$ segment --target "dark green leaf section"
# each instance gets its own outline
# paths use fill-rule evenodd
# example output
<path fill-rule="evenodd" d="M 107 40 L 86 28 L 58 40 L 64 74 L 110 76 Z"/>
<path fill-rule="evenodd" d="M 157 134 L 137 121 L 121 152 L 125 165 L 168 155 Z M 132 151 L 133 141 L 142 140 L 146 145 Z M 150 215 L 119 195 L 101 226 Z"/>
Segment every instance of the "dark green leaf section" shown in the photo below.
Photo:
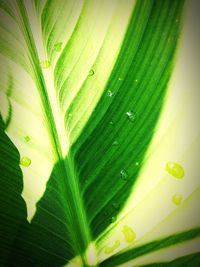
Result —
<path fill-rule="evenodd" d="M 23 179 L 21 170 L 19 166 L 19 154 L 16 148 L 6 134 L 4 132 L 5 126 L 0 116 L 0 204 L 0 256 L 0 266 L 7 266 L 8 260 L 10 258 L 11 248 L 15 246 L 15 239 L 21 226 L 26 222 L 27 213 L 26 210 L 26 206 L 23 199 L 22 200 L 21 194 L 23 187 Z"/>
<path fill-rule="evenodd" d="M 52 173 L 46 194 L 48 198 L 38 203 L 37 208 L 37 213 L 30 225 L 25 218 L 27 218 L 26 205 L 21 195 L 23 187 L 23 179 L 22 172 L 19 165 L 20 160 L 20 156 L 18 151 L 4 132 L 7 126 L 0 117 L 0 204 L 0 266 L 57 266 L 61 266 L 74 256 L 72 252 L 75 248 L 72 249 L 68 242 L 73 243 L 70 239 L 68 230 L 67 205 L 71 200 L 66 201 L 66 185 L 63 176 L 63 168 L 64 162 L 60 161 L 55 167 Z M 13 83 L 11 75 L 8 80 L 7 96 L 11 95 Z"/>
<path fill-rule="evenodd" d="M 16 259 L 10 266 L 62 266 L 70 259 L 74 257 L 73 251 L 76 251 L 76 247 L 72 247 L 74 237 L 70 238 L 70 234 L 68 230 L 69 222 L 68 202 L 70 201 L 67 195 L 65 180 L 68 177 L 63 178 L 63 166 L 64 162 L 59 162 L 54 168 L 50 177 L 45 194 L 41 200 L 37 204 L 37 211 L 31 223 L 27 223 L 22 226 L 21 231 L 18 235 L 11 259 Z M 29 261 L 26 260 L 26 254 L 30 257 Z M 74 221 L 74 225 L 79 222 Z"/>
<path fill-rule="evenodd" d="M 134 13 L 127 31 L 121 51 L 107 85 L 105 92 L 92 115 L 81 135 L 73 148 L 76 164 L 79 171 L 80 182 L 89 220 L 94 238 L 104 231 L 123 206 L 131 191 L 131 189 L 137 178 L 146 152 L 154 132 L 155 127 L 163 104 L 167 86 L 172 70 L 175 51 L 180 30 L 182 9 L 184 1 L 175 1 L 171 0 L 161 1 L 157 0 L 153 1 L 142 1 L 138 0 L 135 8 Z M 108 97 L 108 89 L 113 93 L 112 97 Z"/>
<path fill-rule="evenodd" d="M 115 255 L 109 258 L 100 264 L 101 267 L 108 267 L 106 266 L 113 267 L 119 265 L 132 260 L 136 258 L 151 252 L 162 249 L 167 247 L 172 246 L 177 244 L 200 236 L 200 228 L 194 228 L 194 229 L 183 232 L 176 234 L 170 236 L 159 240 L 154 241 L 132 249 L 120 254 Z"/>
<path fill-rule="evenodd" d="M 200 266 L 200 253 L 195 253 L 193 254 L 178 258 L 172 261 L 168 262 L 155 263 L 147 265 L 141 265 L 141 267 L 174 267 L 195 267 Z"/>

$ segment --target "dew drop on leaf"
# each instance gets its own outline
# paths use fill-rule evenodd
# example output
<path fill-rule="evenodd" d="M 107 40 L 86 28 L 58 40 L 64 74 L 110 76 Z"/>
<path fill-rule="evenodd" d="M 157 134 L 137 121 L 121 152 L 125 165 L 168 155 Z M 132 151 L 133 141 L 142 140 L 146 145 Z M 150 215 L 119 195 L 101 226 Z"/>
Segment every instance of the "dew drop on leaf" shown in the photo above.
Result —
<path fill-rule="evenodd" d="M 117 79 L 120 81 L 124 80 L 120 77 Z"/>
<path fill-rule="evenodd" d="M 30 141 L 30 137 L 29 136 L 25 136 L 24 138 L 25 142 L 29 142 Z"/>
<path fill-rule="evenodd" d="M 56 52 L 60 52 L 62 48 L 62 42 L 59 42 L 54 44 L 54 49 Z"/>
<path fill-rule="evenodd" d="M 118 146 L 119 144 L 120 143 L 116 140 L 111 144 L 114 146 Z"/>
<path fill-rule="evenodd" d="M 110 121 L 109 124 L 112 125 L 114 124 L 113 121 Z"/>
<path fill-rule="evenodd" d="M 110 220 L 111 223 L 114 223 L 117 219 L 117 217 L 116 216 L 112 216 Z"/>
<path fill-rule="evenodd" d="M 20 161 L 20 165 L 26 167 L 30 166 L 31 162 L 31 159 L 25 156 L 21 158 Z"/>
<path fill-rule="evenodd" d="M 137 162 L 139 161 L 135 162 L 135 166 L 139 166 L 139 162 Z"/>
<path fill-rule="evenodd" d="M 128 179 L 128 174 L 125 170 L 121 170 L 120 172 L 122 180 L 127 181 Z"/>
<path fill-rule="evenodd" d="M 178 194 L 176 194 L 172 196 L 172 201 L 174 204 L 178 206 L 179 205 L 180 205 L 183 199 L 182 195 Z"/>
<path fill-rule="evenodd" d="M 110 90 L 108 90 L 107 92 L 107 96 L 111 97 L 115 94 Z"/>
<path fill-rule="evenodd" d="M 128 243 L 132 243 L 136 238 L 136 234 L 129 226 L 125 225 L 124 224 L 122 231 L 122 232 L 124 235 L 125 241 Z"/>
<path fill-rule="evenodd" d="M 42 68 L 45 69 L 49 68 L 50 66 L 50 61 L 48 60 L 43 60 L 45 61 L 41 61 L 41 63 L 40 63 Z"/>
<path fill-rule="evenodd" d="M 105 247 L 104 252 L 106 253 L 104 254 L 109 254 L 113 252 L 114 250 L 120 246 L 120 240 L 116 240 L 113 246 L 109 247 L 110 246 Z"/>
<path fill-rule="evenodd" d="M 88 74 L 88 76 L 93 76 L 94 75 L 94 71 L 95 70 L 91 69 Z"/>
<path fill-rule="evenodd" d="M 135 79 L 136 84 L 138 81 L 138 79 Z"/>
<path fill-rule="evenodd" d="M 136 118 L 136 113 L 131 111 L 127 111 L 129 112 L 126 112 L 126 115 L 131 122 L 134 122 Z"/>
<path fill-rule="evenodd" d="M 185 173 L 183 168 L 180 164 L 173 162 L 169 162 L 167 163 L 165 168 L 168 173 L 175 177 L 179 179 L 182 179 L 184 177 Z"/>

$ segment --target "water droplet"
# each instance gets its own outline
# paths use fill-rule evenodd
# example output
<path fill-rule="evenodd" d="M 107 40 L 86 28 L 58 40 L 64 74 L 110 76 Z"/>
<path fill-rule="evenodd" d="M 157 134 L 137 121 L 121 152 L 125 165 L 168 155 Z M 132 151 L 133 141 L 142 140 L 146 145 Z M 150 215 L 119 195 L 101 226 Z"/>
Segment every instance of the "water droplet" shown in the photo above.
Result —
<path fill-rule="evenodd" d="M 54 44 L 54 49 L 56 52 L 60 52 L 62 48 L 62 42 L 59 42 Z"/>
<path fill-rule="evenodd" d="M 136 118 L 136 113 L 131 111 L 127 111 L 129 112 L 126 112 L 126 114 L 128 118 L 131 122 L 134 122 Z"/>
<path fill-rule="evenodd" d="M 129 227 L 130 226 L 124 225 L 122 231 L 124 235 L 125 241 L 128 243 L 133 243 L 131 242 L 135 241 L 136 237 L 136 233 Z"/>
<path fill-rule="evenodd" d="M 182 195 L 178 194 L 177 194 L 173 196 L 172 197 L 172 202 L 176 205 L 180 205 L 183 199 Z"/>
<path fill-rule="evenodd" d="M 139 161 L 135 162 L 135 166 L 139 166 L 139 162 L 137 162 Z"/>
<path fill-rule="evenodd" d="M 120 81 L 124 80 L 120 77 L 117 79 Z"/>
<path fill-rule="evenodd" d="M 128 174 L 125 170 L 121 170 L 120 173 L 121 174 L 121 178 L 125 181 L 129 180 L 128 179 Z"/>
<path fill-rule="evenodd" d="M 116 140 L 111 144 L 114 146 L 118 146 L 119 144 L 120 143 Z"/>
<path fill-rule="evenodd" d="M 117 217 L 116 216 L 112 216 L 110 220 L 112 224 L 113 223 L 117 220 Z"/>
<path fill-rule="evenodd" d="M 136 84 L 138 81 L 138 79 L 135 79 Z"/>
<path fill-rule="evenodd" d="M 94 75 L 94 71 L 95 70 L 91 69 L 88 74 L 88 76 L 93 76 Z"/>
<path fill-rule="evenodd" d="M 45 69 L 49 68 L 50 66 L 50 61 L 48 60 L 43 60 L 45 61 L 41 61 L 41 63 L 40 63 L 42 68 Z"/>
<path fill-rule="evenodd" d="M 30 141 L 30 137 L 29 136 L 25 136 L 24 138 L 25 142 L 29 142 Z"/>
<path fill-rule="evenodd" d="M 168 173 L 175 177 L 179 179 L 182 179 L 184 177 L 185 173 L 183 168 L 180 164 L 173 162 L 169 162 L 167 163 L 165 168 Z"/>
<path fill-rule="evenodd" d="M 112 125 L 114 124 L 113 121 L 110 121 L 109 124 Z"/>
<path fill-rule="evenodd" d="M 110 90 L 108 90 L 107 92 L 107 96 L 111 97 L 115 94 Z"/>
<path fill-rule="evenodd" d="M 23 167 L 27 167 L 30 166 L 31 162 L 31 159 L 27 157 L 22 157 L 20 160 L 20 165 L 25 166 Z"/>
<path fill-rule="evenodd" d="M 112 204 L 112 205 L 115 210 L 119 210 L 120 208 L 120 204 L 115 202 L 115 203 Z"/>
<path fill-rule="evenodd" d="M 106 246 L 104 250 L 105 254 L 109 254 L 113 252 L 114 250 L 120 246 L 120 240 L 116 240 L 113 246 L 109 247 L 107 245 L 107 248 Z"/>

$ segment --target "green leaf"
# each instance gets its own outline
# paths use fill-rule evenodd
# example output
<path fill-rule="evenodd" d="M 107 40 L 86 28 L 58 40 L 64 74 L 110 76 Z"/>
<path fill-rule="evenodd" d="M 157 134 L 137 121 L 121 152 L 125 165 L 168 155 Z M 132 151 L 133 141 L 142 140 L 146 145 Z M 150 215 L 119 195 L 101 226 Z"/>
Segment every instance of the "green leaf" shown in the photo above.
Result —
<path fill-rule="evenodd" d="M 27 216 L 26 209 L 24 201 L 21 196 L 23 185 L 23 180 L 22 173 L 19 166 L 19 154 L 17 150 L 9 139 L 4 132 L 5 126 L 0 116 L 0 132 L 1 130 L 0 139 L 0 161 L 1 177 L 0 198 L 1 202 L 0 209 L 0 233 L 1 247 L 0 245 L 1 256 L 0 263 L 5 264 L 9 259 L 10 255 L 10 251 L 15 241 L 18 230 L 25 221 Z"/>
<path fill-rule="evenodd" d="M 171 246 L 178 243 L 195 238 L 200 236 L 200 228 L 196 228 L 182 233 L 175 234 L 171 236 L 158 240 L 146 244 L 140 247 L 133 248 L 132 250 L 128 250 L 127 252 L 121 253 L 110 258 L 103 262 L 102 262 L 100 266 L 114 266 L 122 264 L 134 259 L 140 256 L 156 250 L 159 250 L 166 247 Z"/>
<path fill-rule="evenodd" d="M 6 170 L 1 177 L 0 183 L 3 189 L 5 178 L 7 188 L 0 198 L 5 204 L 2 211 L 3 239 L 0 248 L 4 256 L 0 263 L 6 266 L 62 266 L 75 258 L 75 265 L 91 266 L 111 264 L 121 264 L 130 259 L 135 248 L 101 262 L 99 254 L 102 249 L 101 242 L 106 239 L 114 226 L 118 223 L 118 219 L 137 181 L 158 122 L 165 98 L 168 84 L 174 64 L 175 53 L 182 23 L 183 0 L 177 1 L 168 0 L 164 1 L 153 0 L 123 1 L 68 1 L 64 0 L 28 1 L 20 0 L 4 2 L 0 0 L 1 15 L 0 22 L 0 48 L 2 64 L 0 77 L 3 95 L 1 149 L 7 155 L 1 159 L 2 168 Z M 138 255 L 166 246 L 170 246 L 172 242 L 194 238 L 196 229 L 166 239 L 153 241 L 138 248 Z M 125 226 L 124 235 L 127 242 L 135 235 L 129 227 Z M 16 192 L 11 191 L 13 180 L 16 184 Z M 15 199 L 17 206 L 15 213 L 12 204 Z M 27 215 L 24 206 L 22 196 L 26 203 Z M 5 196 L 11 195 L 11 200 Z"/>
<path fill-rule="evenodd" d="M 177 267 L 182 266 L 194 267 L 199 265 L 200 261 L 200 253 L 196 253 L 194 254 L 182 257 L 179 258 L 169 262 L 158 263 L 146 265 L 141 265 L 144 267 L 144 266 L 153 267 L 155 266 L 156 267 L 168 266 L 173 267 L 173 266 Z"/>

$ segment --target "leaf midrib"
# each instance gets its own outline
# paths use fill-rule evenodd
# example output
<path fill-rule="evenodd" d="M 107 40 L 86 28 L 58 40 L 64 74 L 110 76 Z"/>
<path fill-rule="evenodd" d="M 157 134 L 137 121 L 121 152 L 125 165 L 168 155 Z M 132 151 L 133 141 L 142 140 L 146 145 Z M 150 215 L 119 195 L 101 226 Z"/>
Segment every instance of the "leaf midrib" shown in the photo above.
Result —
<path fill-rule="evenodd" d="M 69 151 L 66 159 L 63 154 L 61 145 L 58 137 L 58 133 L 53 113 L 48 94 L 45 80 L 40 64 L 40 62 L 36 46 L 33 35 L 31 29 L 25 5 L 23 0 L 16 0 L 17 6 L 19 10 L 20 21 L 23 30 L 23 34 L 27 45 L 28 50 L 30 54 L 31 63 L 33 70 L 33 77 L 37 87 L 41 100 L 49 133 L 54 154 L 57 162 L 61 163 L 61 167 L 64 175 L 66 201 L 69 207 L 69 217 L 69 221 L 68 230 L 72 239 L 74 251 L 75 255 L 81 255 L 84 264 L 87 265 L 84 255 L 83 255 L 86 249 L 89 245 L 92 240 L 89 227 L 88 221 L 86 217 L 85 211 L 81 194 L 78 183 L 77 174 L 75 170 L 75 166 L 74 161 Z"/>

